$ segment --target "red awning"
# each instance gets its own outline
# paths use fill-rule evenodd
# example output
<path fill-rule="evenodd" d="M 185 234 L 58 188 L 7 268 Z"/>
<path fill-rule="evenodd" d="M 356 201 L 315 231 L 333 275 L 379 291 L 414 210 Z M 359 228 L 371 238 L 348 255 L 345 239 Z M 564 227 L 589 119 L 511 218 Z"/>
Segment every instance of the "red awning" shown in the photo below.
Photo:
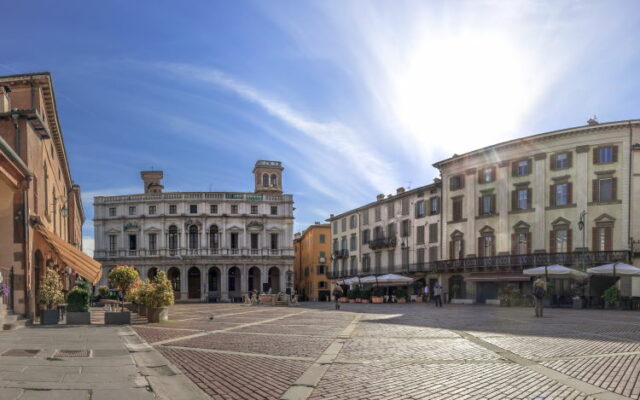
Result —
<path fill-rule="evenodd" d="M 479 282 L 523 282 L 530 281 L 531 277 L 516 273 L 480 273 L 476 274 L 471 274 L 471 276 L 465 279 L 466 281 Z"/>

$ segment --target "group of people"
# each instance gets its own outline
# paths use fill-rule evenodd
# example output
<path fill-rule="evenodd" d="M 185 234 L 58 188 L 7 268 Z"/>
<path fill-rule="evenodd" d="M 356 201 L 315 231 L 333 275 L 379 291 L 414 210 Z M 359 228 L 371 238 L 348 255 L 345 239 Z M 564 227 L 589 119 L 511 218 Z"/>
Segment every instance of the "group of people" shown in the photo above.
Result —
<path fill-rule="evenodd" d="M 433 290 L 433 296 L 434 302 L 436 307 L 442 307 L 443 303 L 442 299 L 443 295 L 443 287 L 439 284 L 435 284 Z M 425 285 L 423 291 L 424 302 L 429 302 L 431 298 L 430 288 L 429 285 Z"/>

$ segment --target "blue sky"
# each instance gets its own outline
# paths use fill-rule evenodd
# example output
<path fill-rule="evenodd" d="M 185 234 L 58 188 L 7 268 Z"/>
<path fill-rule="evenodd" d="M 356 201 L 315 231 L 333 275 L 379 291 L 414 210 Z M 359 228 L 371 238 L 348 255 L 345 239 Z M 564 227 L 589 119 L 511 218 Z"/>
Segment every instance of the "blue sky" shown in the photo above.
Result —
<path fill-rule="evenodd" d="M 0 57 L 0 75 L 50 70 L 53 76 L 61 121 L 74 180 L 81 185 L 87 219 L 84 229 L 86 249 L 92 251 L 92 196 L 140 192 L 139 170 L 152 168 L 164 170 L 167 191 L 252 191 L 251 169 L 256 159 L 283 160 L 285 191 L 296 196 L 296 230 L 374 199 L 377 193 L 393 193 L 397 187 L 427 185 L 437 174 L 430 164 L 446 157 L 511 138 L 583 124 L 594 113 L 601 122 L 640 118 L 640 3 L 633 1 L 396 1 L 335 0 L 313 1 L 273 0 L 268 1 L 100 2 L 88 7 L 86 1 L 14 2 L 6 6 L 0 34 L 4 39 Z"/>

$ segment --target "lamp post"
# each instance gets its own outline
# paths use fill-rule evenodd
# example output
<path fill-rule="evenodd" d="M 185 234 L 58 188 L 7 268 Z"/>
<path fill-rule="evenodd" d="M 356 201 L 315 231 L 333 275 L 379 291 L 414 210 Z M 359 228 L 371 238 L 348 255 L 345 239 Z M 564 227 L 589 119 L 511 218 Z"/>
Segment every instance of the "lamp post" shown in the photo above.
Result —
<path fill-rule="evenodd" d="M 582 234 L 582 247 L 581 252 L 582 250 L 581 264 L 581 268 L 584 272 L 585 268 L 585 255 L 586 249 L 585 244 L 586 226 L 586 217 L 587 213 L 584 209 L 580 214 L 579 222 L 578 223 L 578 227 Z"/>

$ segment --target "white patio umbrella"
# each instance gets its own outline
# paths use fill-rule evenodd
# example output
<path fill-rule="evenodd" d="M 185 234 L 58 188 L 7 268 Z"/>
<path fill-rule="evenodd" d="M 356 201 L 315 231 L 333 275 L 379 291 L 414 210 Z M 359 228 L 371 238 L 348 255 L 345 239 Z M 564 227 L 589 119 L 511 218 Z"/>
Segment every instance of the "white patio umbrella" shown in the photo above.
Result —
<path fill-rule="evenodd" d="M 341 281 L 338 281 L 340 284 L 347 285 L 357 284 L 359 282 L 359 278 L 357 277 L 353 277 L 351 278 L 345 279 Z"/>
<path fill-rule="evenodd" d="M 385 275 L 379 276 L 376 278 L 378 283 L 383 284 L 391 285 L 396 284 L 405 285 L 410 283 L 414 281 L 414 279 L 409 277 L 393 274 L 387 274 Z"/>
<path fill-rule="evenodd" d="M 627 264 L 619 262 L 614 262 L 616 263 L 607 264 L 594 267 L 587 269 L 588 274 L 601 275 L 609 275 L 615 277 L 619 275 L 633 275 L 637 276 L 640 275 L 640 268 Z"/>
<path fill-rule="evenodd" d="M 562 277 L 578 279 L 583 279 L 588 277 L 588 274 L 584 272 L 556 264 L 553 265 L 531 268 L 523 270 L 524 275 L 536 276 L 545 275 L 545 276 Z"/>

